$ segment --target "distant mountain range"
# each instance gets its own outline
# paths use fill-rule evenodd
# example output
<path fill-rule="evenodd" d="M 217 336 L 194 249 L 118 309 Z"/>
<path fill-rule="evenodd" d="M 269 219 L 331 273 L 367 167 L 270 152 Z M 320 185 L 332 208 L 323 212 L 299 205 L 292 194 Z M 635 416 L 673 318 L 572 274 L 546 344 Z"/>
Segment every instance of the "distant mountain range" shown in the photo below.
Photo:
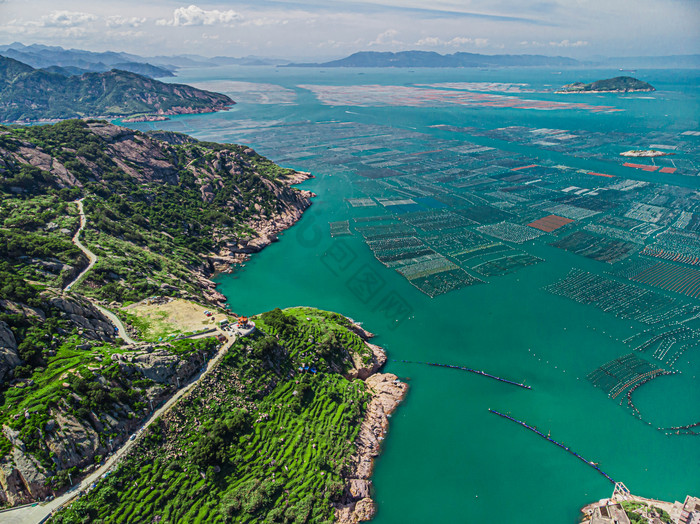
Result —
<path fill-rule="evenodd" d="M 603 67 L 616 69 L 655 68 L 700 68 L 700 54 L 642 57 L 598 57 L 586 60 L 538 55 L 490 55 L 460 52 L 443 55 L 435 52 L 421 51 L 381 52 L 358 52 L 344 58 L 328 61 L 309 63 L 292 63 L 288 60 L 256 56 L 238 57 L 219 56 L 209 57 L 193 54 L 166 56 L 161 55 L 145 57 L 121 52 L 96 52 L 36 44 L 28 45 L 16 42 L 9 45 L 0 45 L 0 55 L 12 58 L 36 68 L 44 68 L 66 76 L 91 72 L 104 72 L 115 68 L 156 78 L 173 76 L 179 68 L 232 66 L 343 67 L 478 67 L 484 68 L 505 67 Z"/>
<path fill-rule="evenodd" d="M 662 68 L 677 67 L 700 68 L 700 55 L 677 55 L 661 57 L 644 57 L 602 58 L 594 60 L 581 61 L 568 57 L 536 55 L 489 55 L 459 52 L 443 55 L 435 52 L 419 51 L 404 51 L 400 52 L 358 52 L 341 59 L 319 63 L 293 63 L 286 66 L 291 67 L 406 67 L 421 68 L 432 67 L 436 68 L 475 67 L 581 67 L 599 66 L 623 68 Z"/>
<path fill-rule="evenodd" d="M 440 67 L 448 68 L 463 67 L 541 66 L 575 66 L 581 64 L 577 60 L 565 57 L 552 57 L 540 55 L 487 55 L 461 52 L 444 55 L 435 52 L 419 51 L 404 51 L 400 52 L 357 52 L 345 58 L 323 63 L 309 63 L 289 64 L 290 67 Z"/>
<path fill-rule="evenodd" d="M 228 96 L 198 89 L 182 84 L 165 83 L 136 73 L 114 69 L 107 72 L 88 72 L 79 76 L 71 73 L 68 68 L 36 69 L 15 59 L 0 56 L 0 121 L 30 121 L 73 118 L 95 116 L 114 118 L 135 115 L 161 119 L 166 115 L 212 112 L 225 109 L 235 103 Z"/>
<path fill-rule="evenodd" d="M 17 42 L 7 45 L 0 45 L 0 55 L 15 59 L 36 68 L 50 68 L 55 66 L 65 69 L 59 73 L 81 74 L 85 72 L 100 72 L 118 69 L 157 78 L 174 76 L 174 72 L 179 68 L 192 67 L 207 67 L 229 65 L 257 66 L 287 64 L 286 60 L 273 59 L 252 56 L 239 58 L 219 56 L 211 58 L 197 55 L 158 56 L 146 57 L 120 52 L 96 52 L 74 49 L 67 49 L 57 46 L 47 46 L 38 44 L 26 45 Z"/>
<path fill-rule="evenodd" d="M 150 64 L 144 58 L 126 53 L 110 52 L 94 52 L 74 49 L 66 50 L 61 47 L 35 44 L 28 46 L 18 43 L 14 43 L 6 46 L 0 46 L 0 55 L 20 61 L 35 68 L 44 68 L 59 67 L 64 68 L 61 74 L 81 74 L 87 72 L 102 72 L 117 69 L 141 74 L 155 78 L 160 77 L 172 77 L 175 67 L 161 67 Z"/>

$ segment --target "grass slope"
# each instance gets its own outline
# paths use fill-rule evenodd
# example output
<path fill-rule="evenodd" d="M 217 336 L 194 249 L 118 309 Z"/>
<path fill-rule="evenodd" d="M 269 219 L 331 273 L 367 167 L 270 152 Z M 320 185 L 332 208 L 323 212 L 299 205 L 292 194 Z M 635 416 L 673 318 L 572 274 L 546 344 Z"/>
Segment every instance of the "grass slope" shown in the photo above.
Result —
<path fill-rule="evenodd" d="M 50 521 L 62 524 L 85 522 L 118 523 L 154 522 L 167 523 L 283 522 L 330 522 L 333 517 L 332 503 L 341 497 L 344 487 L 343 479 L 369 396 L 363 381 L 345 379 L 341 373 L 352 366 L 351 354 L 370 352 L 362 340 L 348 328 L 348 320 L 339 315 L 305 307 L 266 313 L 254 320 L 261 330 L 251 338 L 239 340 L 219 364 L 218 368 L 168 415 L 150 427 L 137 449 L 105 481 Z"/>

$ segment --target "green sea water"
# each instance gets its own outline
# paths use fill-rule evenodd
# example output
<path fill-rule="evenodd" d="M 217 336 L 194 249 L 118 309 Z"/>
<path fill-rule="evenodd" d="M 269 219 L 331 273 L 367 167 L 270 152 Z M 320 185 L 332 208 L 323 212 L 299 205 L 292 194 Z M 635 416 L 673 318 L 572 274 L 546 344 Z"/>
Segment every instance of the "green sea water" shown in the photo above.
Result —
<path fill-rule="evenodd" d="M 486 284 L 471 286 L 431 298 L 376 260 L 360 235 L 330 238 L 328 223 L 376 214 L 382 210 L 350 208 L 345 199 L 364 197 L 356 174 L 324 161 L 323 151 L 315 151 L 312 164 L 304 157 L 291 160 L 288 146 L 283 151 L 267 135 L 284 131 L 287 146 L 298 140 L 299 149 L 311 147 L 299 129 L 311 129 L 320 122 L 346 122 L 423 133 L 427 151 L 433 140 L 464 140 L 553 163 L 634 179 L 659 181 L 684 187 L 700 188 L 697 177 L 641 172 L 604 159 L 588 159 L 490 138 L 428 127 L 435 124 L 492 129 L 510 126 L 647 134 L 699 130 L 699 76 L 695 71 L 641 71 L 634 75 L 658 87 L 649 97 L 612 95 L 569 95 L 564 101 L 614 106 L 625 111 L 606 114 L 574 109 L 548 111 L 485 107 L 368 107 L 323 105 L 299 84 L 338 86 L 369 85 L 397 86 L 443 82 L 524 82 L 538 90 L 578 80 L 590 81 L 617 75 L 615 71 L 568 70 L 558 74 L 550 70 L 333 70 L 269 68 L 220 68 L 182 71 L 176 81 L 208 87 L 235 80 L 230 96 L 243 98 L 230 112 L 176 117 L 167 122 L 130 124 L 141 130 L 160 128 L 185 132 L 204 140 L 246 143 L 285 166 L 312 171 L 316 178 L 300 186 L 318 194 L 300 222 L 235 272 L 217 278 L 235 313 L 254 314 L 277 307 L 311 305 L 349 315 L 377 335 L 375 342 L 385 348 L 390 360 L 385 369 L 411 384 L 409 395 L 394 415 L 373 475 L 378 523 L 429 522 L 513 522 L 545 524 L 576 522 L 580 506 L 610 495 L 613 486 L 593 468 L 523 428 L 488 412 L 489 407 L 530 423 L 588 459 L 639 495 L 666 500 L 681 500 L 689 493 L 700 494 L 700 436 L 668 435 L 655 428 L 700 422 L 700 349 L 687 350 L 674 365 L 682 373 L 656 379 L 635 392 L 635 403 L 645 418 L 641 421 L 586 380 L 586 375 L 605 362 L 631 352 L 623 340 L 644 328 L 639 324 L 547 292 L 542 288 L 564 277 L 573 267 L 603 275 L 610 265 L 570 253 L 535 239 L 520 248 L 545 261 L 503 276 L 484 279 Z M 530 385 L 531 391 L 460 371 L 408 363 L 401 360 L 437 362 L 467 366 Z M 562 100 L 552 93 L 515 94 L 526 99 Z M 374 276 L 372 286 L 365 286 L 368 273 Z M 406 309 L 391 308 L 398 300 Z"/>

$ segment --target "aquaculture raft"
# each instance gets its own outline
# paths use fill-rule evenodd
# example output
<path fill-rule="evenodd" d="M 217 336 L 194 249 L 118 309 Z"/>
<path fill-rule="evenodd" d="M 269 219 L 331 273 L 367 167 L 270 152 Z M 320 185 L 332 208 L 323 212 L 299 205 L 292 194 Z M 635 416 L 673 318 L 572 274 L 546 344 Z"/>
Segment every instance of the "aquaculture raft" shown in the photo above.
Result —
<path fill-rule="evenodd" d="M 490 412 L 504 418 L 512 421 L 539 435 L 539 436 L 560 447 L 586 464 L 593 468 L 606 478 L 609 481 L 614 484 L 616 483 L 610 476 L 600 469 L 596 463 L 589 461 L 563 444 L 542 433 L 534 427 L 529 425 L 526 423 L 492 409 L 489 409 Z"/>

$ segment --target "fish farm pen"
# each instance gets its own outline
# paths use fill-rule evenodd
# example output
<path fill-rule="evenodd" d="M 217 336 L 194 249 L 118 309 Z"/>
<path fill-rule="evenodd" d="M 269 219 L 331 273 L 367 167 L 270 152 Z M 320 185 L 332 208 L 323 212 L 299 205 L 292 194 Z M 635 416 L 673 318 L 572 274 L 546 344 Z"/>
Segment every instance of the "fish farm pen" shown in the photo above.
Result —
<path fill-rule="evenodd" d="M 610 362 L 592 362 L 587 372 L 590 384 L 632 407 L 632 394 L 661 374 L 675 373 L 681 356 L 693 355 L 700 344 L 700 212 L 694 189 L 666 184 L 664 177 L 694 177 L 700 168 L 691 156 L 697 149 L 697 131 L 656 130 L 651 138 L 630 130 L 605 133 L 586 130 L 515 126 L 492 129 L 478 123 L 468 127 L 435 123 L 426 131 L 339 120 L 325 122 L 294 122 L 295 134 L 289 134 L 290 122 L 264 126 L 264 133 L 243 122 L 236 139 L 258 145 L 280 162 L 302 163 L 305 171 L 331 172 L 351 184 L 353 190 L 329 226 L 332 242 L 342 242 L 349 234 L 363 240 L 374 258 L 426 295 L 439 301 L 441 296 L 472 285 L 487 286 L 504 279 L 542 273 L 552 259 L 565 259 L 572 269 L 543 284 L 541 289 L 625 321 L 633 332 L 620 338 L 620 350 Z M 303 86 L 326 104 L 429 107 L 472 106 L 501 107 L 515 102 L 523 107 L 543 108 L 541 101 L 508 102 L 494 89 L 521 89 L 515 86 L 481 86 L 486 92 L 455 91 L 461 83 L 453 85 L 411 86 Z M 620 143 L 631 149 L 646 149 L 651 141 L 672 146 L 675 156 L 627 161 L 619 156 Z M 605 112 L 615 108 L 563 101 L 555 106 L 562 110 Z M 494 141 L 525 146 L 518 151 L 498 147 Z M 554 152 L 549 160 L 526 152 L 539 150 Z M 595 159 L 596 165 L 585 166 L 582 159 Z M 693 424 L 687 431 L 700 432 Z"/>

